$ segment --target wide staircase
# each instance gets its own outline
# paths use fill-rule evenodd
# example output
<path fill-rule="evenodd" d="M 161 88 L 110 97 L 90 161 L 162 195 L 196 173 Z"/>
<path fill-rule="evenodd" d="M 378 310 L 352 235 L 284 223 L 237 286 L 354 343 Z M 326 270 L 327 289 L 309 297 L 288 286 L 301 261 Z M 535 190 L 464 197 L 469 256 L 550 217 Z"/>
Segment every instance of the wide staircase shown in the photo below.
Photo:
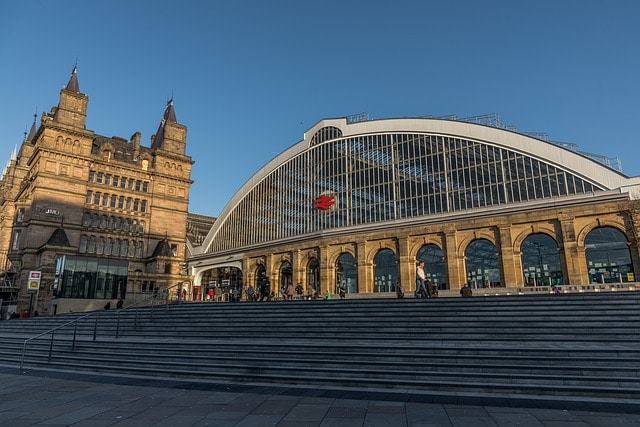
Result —
<path fill-rule="evenodd" d="M 351 300 L 214 303 L 186 303 L 68 315 L 0 321 L 0 365 L 36 369 L 172 378 L 184 381 L 265 384 L 315 389 L 384 393 L 405 400 L 524 406 L 542 406 L 599 410 L 640 409 L 640 291 L 551 295 L 417 299 L 355 299 Z"/>

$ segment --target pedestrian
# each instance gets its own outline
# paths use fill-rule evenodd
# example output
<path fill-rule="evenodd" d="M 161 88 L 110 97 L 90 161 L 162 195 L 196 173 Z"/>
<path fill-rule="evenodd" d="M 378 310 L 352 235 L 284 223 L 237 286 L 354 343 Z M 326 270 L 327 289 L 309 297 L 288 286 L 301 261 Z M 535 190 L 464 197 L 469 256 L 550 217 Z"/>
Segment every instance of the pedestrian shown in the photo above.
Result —
<path fill-rule="evenodd" d="M 404 298 L 404 289 L 402 284 L 398 282 L 396 290 L 397 299 Z"/>
<path fill-rule="evenodd" d="M 463 284 L 465 285 L 461 288 L 460 293 L 462 297 L 471 297 L 472 295 L 472 291 L 468 284 Z"/>
<path fill-rule="evenodd" d="M 287 287 L 285 292 L 286 294 L 286 300 L 290 300 L 289 301 L 293 300 L 294 292 L 294 288 L 292 283 L 290 283 Z"/>
<path fill-rule="evenodd" d="M 247 289 L 247 297 L 248 301 L 255 301 L 255 289 L 253 285 L 250 285 Z"/>
<path fill-rule="evenodd" d="M 207 292 L 207 299 L 208 301 L 212 301 L 214 297 L 214 289 L 211 287 L 210 287 Z"/>
<path fill-rule="evenodd" d="M 339 293 L 340 299 L 345 299 L 346 295 L 346 288 L 343 282 L 339 287 Z"/>
<path fill-rule="evenodd" d="M 295 291 L 297 295 L 297 299 L 299 300 L 303 300 L 304 298 L 303 293 L 304 295 L 304 290 L 301 284 L 299 283 L 298 283 L 295 288 Z"/>
<path fill-rule="evenodd" d="M 554 285 L 552 283 L 551 288 L 551 290 L 553 294 L 560 294 L 560 289 Z"/>
<path fill-rule="evenodd" d="M 425 283 L 426 276 L 424 270 L 424 265 L 425 265 L 424 261 L 419 261 L 416 271 L 416 298 L 429 298 L 428 292 L 426 288 Z"/>

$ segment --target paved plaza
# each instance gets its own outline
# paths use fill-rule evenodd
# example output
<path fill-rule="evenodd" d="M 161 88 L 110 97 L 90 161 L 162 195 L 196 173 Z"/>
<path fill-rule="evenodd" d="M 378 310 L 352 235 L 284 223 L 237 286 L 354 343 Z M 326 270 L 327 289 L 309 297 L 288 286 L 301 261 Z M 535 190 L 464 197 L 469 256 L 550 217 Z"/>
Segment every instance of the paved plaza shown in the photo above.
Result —
<path fill-rule="evenodd" d="M 415 395 L 384 391 L 357 391 L 344 389 L 201 383 L 176 380 L 118 376 L 91 375 L 50 371 L 22 370 L 9 367 L 0 367 L 0 425 L 13 427 L 34 426 L 263 426 L 333 426 L 340 427 L 363 426 L 583 426 L 640 426 L 640 414 L 586 410 L 509 407 L 474 405 L 467 396 L 466 402 L 419 402 Z M 629 405 L 629 413 L 635 408 Z"/>

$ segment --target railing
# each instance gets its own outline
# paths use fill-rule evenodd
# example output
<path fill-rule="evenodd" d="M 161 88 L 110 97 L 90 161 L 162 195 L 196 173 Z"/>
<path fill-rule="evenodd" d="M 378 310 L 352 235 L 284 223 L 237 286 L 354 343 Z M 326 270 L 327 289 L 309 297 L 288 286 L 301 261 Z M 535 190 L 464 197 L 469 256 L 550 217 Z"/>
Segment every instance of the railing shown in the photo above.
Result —
<path fill-rule="evenodd" d="M 136 330 L 138 326 L 138 309 L 141 307 L 150 307 L 149 318 L 153 320 L 154 311 L 154 307 L 163 305 L 167 311 L 171 300 L 171 291 L 175 289 L 181 289 L 183 283 L 180 283 L 151 294 L 153 295 L 122 308 L 117 309 L 115 335 L 116 339 L 120 337 L 120 324 L 121 314 L 134 310 L 133 326 Z M 92 333 L 94 342 L 97 338 L 99 322 L 99 314 L 104 311 L 95 311 L 82 316 L 29 338 L 24 341 L 20 365 L 21 370 L 23 367 L 28 343 L 49 334 L 51 335 L 47 362 L 51 362 L 53 351 L 55 334 L 62 329 L 73 325 L 73 336 L 70 349 L 74 350 L 78 331 L 78 325 L 80 321 L 93 317 L 95 319 Z M 183 302 L 179 296 L 175 298 L 178 303 Z"/>

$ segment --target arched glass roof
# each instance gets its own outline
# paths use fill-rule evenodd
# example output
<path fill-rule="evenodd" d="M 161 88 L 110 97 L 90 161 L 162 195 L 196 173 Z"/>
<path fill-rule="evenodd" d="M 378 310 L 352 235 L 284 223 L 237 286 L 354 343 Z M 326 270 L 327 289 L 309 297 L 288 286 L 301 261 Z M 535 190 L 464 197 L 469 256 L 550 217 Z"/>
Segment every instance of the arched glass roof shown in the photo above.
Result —
<path fill-rule="evenodd" d="M 204 252 L 221 252 L 269 243 L 317 236 L 326 232 L 410 221 L 419 221 L 458 213 L 595 193 L 622 187 L 628 182 L 628 177 L 595 161 L 562 147 L 515 132 L 475 124 L 430 118 L 426 119 L 394 119 L 349 123 L 344 119 L 324 120 L 308 131 L 304 139 L 279 155 L 261 169 L 237 192 L 218 218 L 203 245 Z"/>

